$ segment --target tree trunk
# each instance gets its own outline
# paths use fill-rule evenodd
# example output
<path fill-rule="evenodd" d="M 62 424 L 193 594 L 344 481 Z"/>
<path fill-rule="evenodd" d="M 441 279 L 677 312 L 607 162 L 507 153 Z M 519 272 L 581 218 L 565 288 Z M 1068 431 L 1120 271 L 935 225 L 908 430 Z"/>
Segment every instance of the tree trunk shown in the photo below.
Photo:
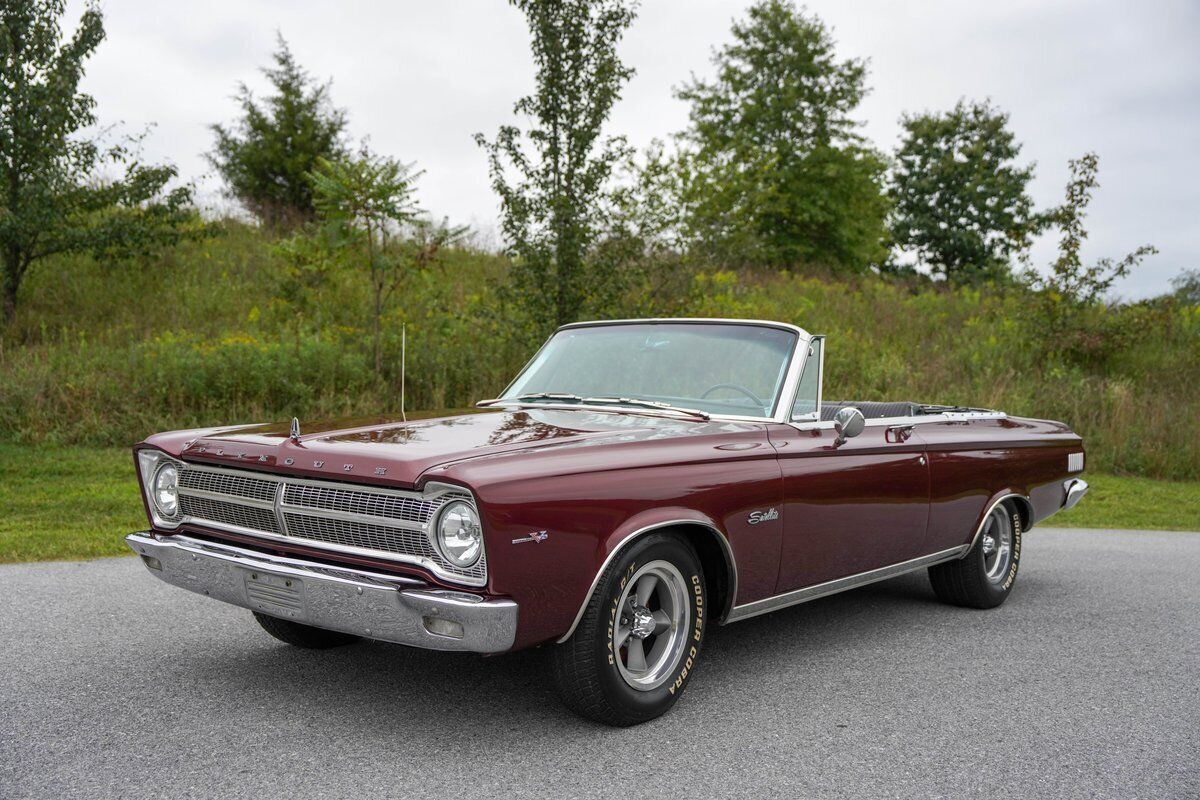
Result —
<path fill-rule="evenodd" d="M 374 295 L 373 338 L 373 355 L 375 372 L 378 377 L 382 377 L 381 336 L 381 324 L 383 300 L 383 280 L 376 262 L 374 232 L 371 224 L 368 220 L 366 227 L 367 243 L 367 255 Z"/>
<path fill-rule="evenodd" d="M 6 324 L 11 322 L 15 318 L 16 300 L 16 293 L 6 280 L 5 285 L 2 310 L 0 313 L 0 321 Z"/>
<path fill-rule="evenodd" d="M 374 365 L 377 376 L 382 376 L 381 337 L 382 297 L 380 286 L 375 286 L 375 298 L 373 342 Z"/>
<path fill-rule="evenodd" d="M 4 273 L 0 278 L 3 284 L 3 296 L 2 311 L 0 311 L 0 321 L 7 324 L 12 321 L 15 315 L 18 290 L 22 271 L 21 256 L 17 248 L 10 247 L 5 249 L 4 258 Z"/>

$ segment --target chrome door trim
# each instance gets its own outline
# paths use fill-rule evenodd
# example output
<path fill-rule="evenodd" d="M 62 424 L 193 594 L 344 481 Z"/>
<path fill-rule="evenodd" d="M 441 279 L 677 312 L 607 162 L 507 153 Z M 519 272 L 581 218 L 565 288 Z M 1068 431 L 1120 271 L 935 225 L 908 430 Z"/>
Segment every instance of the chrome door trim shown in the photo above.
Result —
<path fill-rule="evenodd" d="M 867 427 L 904 427 L 921 424 L 1005 419 L 1009 416 L 1004 412 L 994 411 L 980 412 L 945 412 L 937 414 L 912 416 L 868 418 L 864 421 Z M 789 421 L 788 424 L 800 431 L 825 430 L 833 430 L 833 421 L 801 421 Z"/>
<path fill-rule="evenodd" d="M 965 553 L 968 547 L 963 545 L 888 566 L 806 587 L 734 607 L 725 620 L 725 624 L 742 620 L 787 607 L 866 585 L 940 563 L 956 559 Z"/>
<path fill-rule="evenodd" d="M 730 583 L 726 608 L 722 610 L 722 615 L 730 613 L 736 600 L 737 586 L 737 565 L 730 545 L 724 534 L 712 524 L 692 519 L 676 519 L 647 526 L 634 531 L 619 543 L 609 554 L 598 569 L 570 627 L 562 637 L 556 641 L 560 644 L 566 642 L 574 633 L 601 579 L 615 557 L 629 545 L 644 535 L 664 528 L 682 525 L 698 525 L 712 531 L 721 542 L 730 578 Z"/>

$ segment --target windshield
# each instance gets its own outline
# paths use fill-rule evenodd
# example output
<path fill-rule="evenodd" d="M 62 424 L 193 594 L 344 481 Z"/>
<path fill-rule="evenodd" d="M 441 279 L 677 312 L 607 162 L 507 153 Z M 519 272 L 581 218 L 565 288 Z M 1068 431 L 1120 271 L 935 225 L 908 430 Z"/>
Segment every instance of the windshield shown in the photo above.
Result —
<path fill-rule="evenodd" d="M 500 399 L 534 403 L 595 402 L 603 398 L 614 399 L 652 401 L 714 414 L 759 417 L 771 417 L 779 399 L 790 359 L 798 337 L 793 331 L 750 324 L 722 323 L 635 323 L 572 328 L 560 331 L 550 340 Z"/>

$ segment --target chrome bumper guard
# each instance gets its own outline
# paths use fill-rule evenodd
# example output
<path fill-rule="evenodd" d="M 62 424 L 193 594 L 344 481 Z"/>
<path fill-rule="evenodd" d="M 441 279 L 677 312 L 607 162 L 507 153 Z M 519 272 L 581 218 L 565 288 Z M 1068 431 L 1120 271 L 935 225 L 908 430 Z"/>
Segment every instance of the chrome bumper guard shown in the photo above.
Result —
<path fill-rule="evenodd" d="M 147 531 L 127 535 L 126 542 L 153 573 L 168 583 L 248 609 L 317 627 L 425 649 L 494 653 L 509 650 L 514 642 L 518 616 L 518 604 L 508 599 L 485 599 L 469 593 L 432 588 L 415 579 L 272 555 L 178 535 L 162 535 Z"/>
<path fill-rule="evenodd" d="M 1081 479 L 1072 479 L 1064 482 L 1065 495 L 1062 510 L 1067 510 L 1077 505 L 1087 492 L 1089 488 L 1087 482 Z"/>

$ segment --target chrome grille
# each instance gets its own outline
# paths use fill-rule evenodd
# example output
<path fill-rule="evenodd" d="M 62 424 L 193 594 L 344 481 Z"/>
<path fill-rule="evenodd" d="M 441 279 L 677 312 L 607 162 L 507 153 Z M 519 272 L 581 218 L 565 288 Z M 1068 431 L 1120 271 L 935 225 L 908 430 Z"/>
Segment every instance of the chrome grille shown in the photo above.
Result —
<path fill-rule="evenodd" d="M 179 501 L 182 513 L 189 518 L 275 534 L 279 534 L 279 525 L 273 510 L 265 508 L 215 500 L 209 498 L 189 495 L 181 491 Z"/>
<path fill-rule="evenodd" d="M 238 475 L 195 468 L 188 468 L 181 471 L 179 478 L 179 488 L 189 489 L 269 502 L 273 502 L 278 488 L 276 481 L 262 479 L 246 475 Z"/>
<path fill-rule="evenodd" d="M 414 563 L 447 578 L 474 585 L 486 583 L 486 553 L 468 570 L 445 562 L 429 537 L 429 528 L 438 510 L 446 503 L 456 499 L 473 499 L 467 491 L 446 485 L 430 486 L 425 493 L 345 485 L 193 464 L 182 464 L 178 483 L 180 508 L 184 522 L 222 529 Z"/>
<path fill-rule="evenodd" d="M 325 517 L 284 513 L 286 525 L 291 535 L 347 547 L 394 552 L 407 552 L 419 555 L 431 560 L 440 560 L 430 541 L 423 532 Z M 467 570 L 456 569 L 458 574 L 479 578 L 486 576 L 486 555 L 481 555 L 480 561 Z"/>
<path fill-rule="evenodd" d="M 420 524 L 429 519 L 446 499 L 428 500 L 417 497 L 400 497 L 376 494 L 350 489 L 336 488 L 306 484 L 285 484 L 283 502 L 287 506 L 291 506 L 385 518 Z"/>

